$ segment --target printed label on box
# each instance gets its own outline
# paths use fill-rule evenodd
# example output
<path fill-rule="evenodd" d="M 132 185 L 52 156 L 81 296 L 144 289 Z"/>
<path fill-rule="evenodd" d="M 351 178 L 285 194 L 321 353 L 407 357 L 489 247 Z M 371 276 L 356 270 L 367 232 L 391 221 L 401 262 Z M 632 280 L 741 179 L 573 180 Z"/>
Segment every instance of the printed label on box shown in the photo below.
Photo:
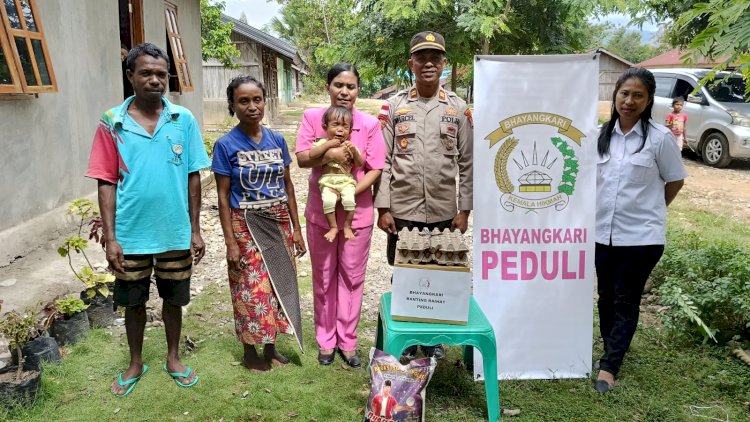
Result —
<path fill-rule="evenodd" d="M 399 265 L 394 268 L 392 291 L 391 313 L 394 320 L 455 324 L 464 324 L 468 321 L 469 299 L 471 292 L 471 274 L 467 268 L 454 268 L 429 265 Z"/>

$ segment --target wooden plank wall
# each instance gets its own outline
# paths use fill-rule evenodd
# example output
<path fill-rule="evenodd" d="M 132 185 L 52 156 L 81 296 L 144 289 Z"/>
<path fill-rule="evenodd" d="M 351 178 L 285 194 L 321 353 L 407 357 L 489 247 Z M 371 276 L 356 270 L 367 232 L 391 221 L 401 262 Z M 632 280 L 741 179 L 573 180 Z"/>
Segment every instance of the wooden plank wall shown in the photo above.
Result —
<path fill-rule="evenodd" d="M 613 91 L 617 80 L 622 73 L 630 67 L 626 64 L 621 62 L 605 54 L 601 54 L 600 59 L 599 82 L 599 101 L 611 101 Z"/>
<path fill-rule="evenodd" d="M 203 64 L 203 72 L 204 86 L 203 96 L 204 100 L 226 99 L 226 89 L 232 78 L 241 75 L 247 75 L 252 76 L 264 83 L 263 73 L 261 70 L 260 49 L 260 45 L 255 43 L 241 42 L 237 42 L 236 45 L 241 54 L 238 63 L 240 67 L 233 69 L 227 69 L 220 63 L 213 59 Z"/>

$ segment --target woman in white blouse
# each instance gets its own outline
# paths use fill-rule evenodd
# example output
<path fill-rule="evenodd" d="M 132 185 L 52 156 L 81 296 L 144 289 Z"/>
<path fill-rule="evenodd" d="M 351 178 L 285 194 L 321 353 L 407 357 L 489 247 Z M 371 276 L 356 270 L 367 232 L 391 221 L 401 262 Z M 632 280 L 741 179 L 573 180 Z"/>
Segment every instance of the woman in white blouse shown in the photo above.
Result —
<path fill-rule="evenodd" d="M 615 86 L 610 120 L 602 127 L 598 140 L 596 239 L 596 265 L 599 300 L 600 331 L 604 344 L 604 353 L 599 362 L 599 371 L 595 389 L 603 394 L 612 388 L 636 329 L 639 315 L 640 298 L 649 275 L 663 253 L 666 239 L 666 219 L 667 207 L 677 195 L 687 174 L 682 163 L 681 154 L 669 129 L 651 119 L 656 80 L 651 72 L 642 68 L 631 68 L 621 75 Z"/>

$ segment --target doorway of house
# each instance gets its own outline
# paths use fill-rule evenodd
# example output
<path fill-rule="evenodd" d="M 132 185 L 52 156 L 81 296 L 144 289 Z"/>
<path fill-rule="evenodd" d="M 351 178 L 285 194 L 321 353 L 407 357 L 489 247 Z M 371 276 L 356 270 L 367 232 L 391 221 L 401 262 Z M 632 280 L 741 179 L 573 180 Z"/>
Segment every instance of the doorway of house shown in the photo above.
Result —
<path fill-rule="evenodd" d="M 122 78 L 124 98 L 127 98 L 133 94 L 132 86 L 128 80 L 125 72 L 126 68 L 123 55 L 126 55 L 129 50 L 135 46 L 144 42 L 144 37 L 142 7 L 143 0 L 118 0 L 119 4 L 119 23 L 121 62 Z"/>

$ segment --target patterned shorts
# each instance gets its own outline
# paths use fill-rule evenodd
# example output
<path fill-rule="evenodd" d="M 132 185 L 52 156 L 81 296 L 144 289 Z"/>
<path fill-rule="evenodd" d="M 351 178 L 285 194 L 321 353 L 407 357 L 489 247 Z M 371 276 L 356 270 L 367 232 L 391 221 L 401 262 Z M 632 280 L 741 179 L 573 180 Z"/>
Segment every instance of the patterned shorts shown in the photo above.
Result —
<path fill-rule="evenodd" d="M 176 306 L 183 306 L 188 304 L 190 299 L 190 278 L 192 274 L 193 257 L 189 249 L 179 251 L 170 251 L 158 254 L 124 255 L 124 265 L 125 272 L 114 272 L 116 278 L 113 298 L 116 305 L 126 307 L 131 307 L 143 305 L 148 301 L 152 270 L 155 275 L 159 296 L 164 300 Z"/>

